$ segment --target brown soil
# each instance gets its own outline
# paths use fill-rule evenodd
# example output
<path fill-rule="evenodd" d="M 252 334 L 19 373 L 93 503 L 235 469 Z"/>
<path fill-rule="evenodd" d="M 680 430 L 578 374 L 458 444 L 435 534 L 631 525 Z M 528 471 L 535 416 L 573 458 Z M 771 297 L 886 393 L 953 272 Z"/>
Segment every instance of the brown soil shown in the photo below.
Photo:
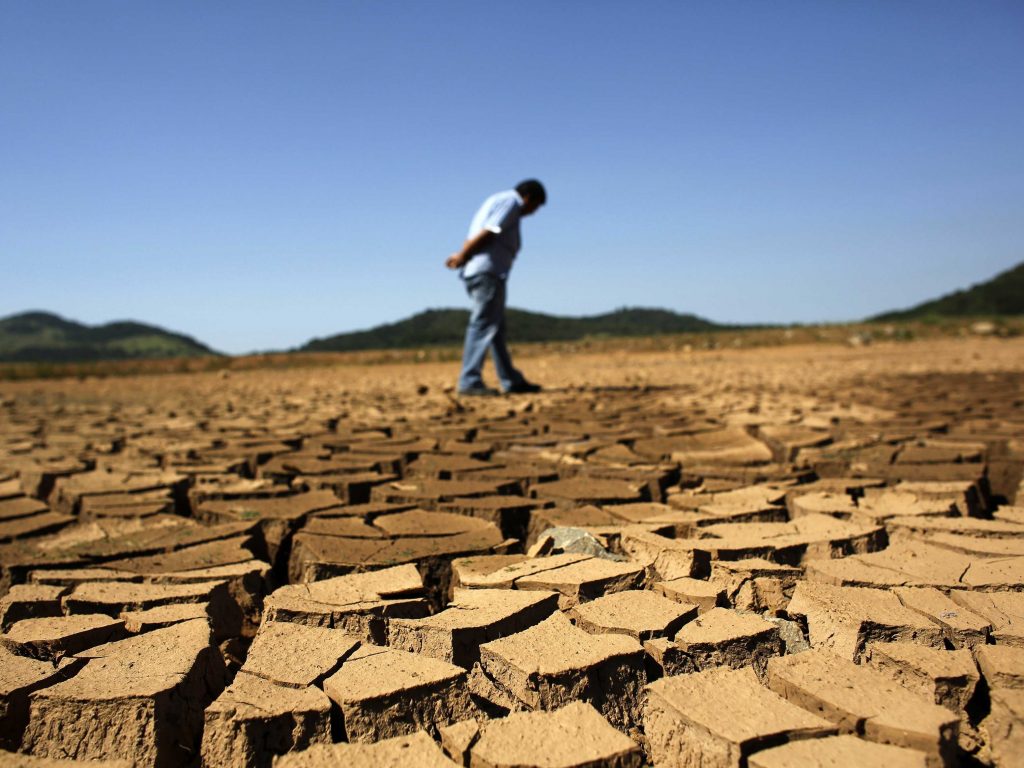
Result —
<path fill-rule="evenodd" d="M 1024 744 L 1024 340 L 965 338 L 903 343 L 694 351 L 609 347 L 606 354 L 534 355 L 523 364 L 547 389 L 536 395 L 470 400 L 448 392 L 452 365 L 380 364 L 3 383 L 0 418 L 0 764 L 58 765 L 97 760 L 148 766 L 318 766 L 322 765 L 607 766 L 1014 765 Z M 587 552 L 554 549 L 549 528 L 584 528 Z"/>

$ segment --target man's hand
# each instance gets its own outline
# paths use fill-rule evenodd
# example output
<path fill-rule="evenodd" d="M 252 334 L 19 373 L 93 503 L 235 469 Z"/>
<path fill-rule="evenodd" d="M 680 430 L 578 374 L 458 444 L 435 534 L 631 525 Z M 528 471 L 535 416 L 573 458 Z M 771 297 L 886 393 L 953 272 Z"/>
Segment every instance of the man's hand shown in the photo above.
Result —
<path fill-rule="evenodd" d="M 459 268 L 465 265 L 473 255 L 477 254 L 493 236 L 492 232 L 484 228 L 474 236 L 466 240 L 461 250 L 449 256 L 445 263 L 448 268 L 455 269 Z"/>

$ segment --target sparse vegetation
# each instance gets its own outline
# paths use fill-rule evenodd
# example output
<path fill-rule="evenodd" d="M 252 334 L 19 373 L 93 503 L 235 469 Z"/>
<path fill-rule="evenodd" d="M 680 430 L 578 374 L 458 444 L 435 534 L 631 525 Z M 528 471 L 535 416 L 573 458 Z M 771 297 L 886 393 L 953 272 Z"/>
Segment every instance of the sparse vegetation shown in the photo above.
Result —
<path fill-rule="evenodd" d="M 1002 338 L 1024 335 L 1024 317 L 1018 318 L 999 318 L 991 324 L 991 333 L 978 333 L 975 327 L 982 323 L 973 319 L 969 322 L 952 318 L 928 321 L 768 327 L 630 337 L 597 336 L 568 341 L 513 343 L 511 348 L 517 357 L 581 353 L 602 354 L 636 351 L 666 351 L 697 352 L 730 348 L 754 348 L 809 344 L 843 344 L 900 343 L 917 340 L 985 335 Z M 379 364 L 457 362 L 461 355 L 461 343 L 447 345 L 341 352 L 312 352 L 268 353 L 233 357 L 229 356 L 95 361 L 72 363 L 22 363 L 0 364 L 0 380 L 14 380 L 176 374 L 263 369 L 280 369 L 342 365 L 375 365 Z"/>
<path fill-rule="evenodd" d="M 216 356 L 216 352 L 192 338 L 153 326 L 135 322 L 121 321 L 92 327 L 68 320 L 48 312 L 26 312 L 0 319 L 0 362 L 49 364 L 116 360 Z"/>
<path fill-rule="evenodd" d="M 905 310 L 884 313 L 870 319 L 879 322 L 901 320 L 916 320 L 941 322 L 943 318 L 958 317 L 992 317 L 1024 315 L 1024 261 L 1011 269 L 997 275 L 987 282 L 977 284 L 966 290 L 960 290 Z"/>
<path fill-rule="evenodd" d="M 0 380 L 155 374 L 182 374 L 217 371 L 355 364 L 454 362 L 459 359 L 468 311 L 456 309 L 432 309 L 396 323 L 310 341 L 297 350 L 233 357 L 220 355 L 194 339 L 140 323 L 117 322 L 91 328 L 44 312 L 23 313 L 0 320 Z M 625 308 L 592 317 L 563 317 L 512 309 L 508 311 L 509 336 L 518 357 L 552 353 L 639 351 L 693 351 L 729 348 L 831 343 L 859 346 L 879 342 L 895 343 L 921 339 L 975 335 L 1005 338 L 1024 334 L 1024 263 L 986 282 L 904 311 L 885 313 L 861 323 L 825 325 L 753 326 L 723 326 L 696 316 L 659 309 Z"/>
<path fill-rule="evenodd" d="M 622 308 L 613 312 L 589 317 L 565 317 L 514 309 L 506 311 L 510 338 L 520 342 L 572 341 L 595 336 L 620 337 L 646 336 L 720 330 L 733 327 L 718 324 L 690 314 L 679 314 L 668 310 L 641 308 Z M 431 309 L 401 321 L 365 330 L 312 340 L 298 350 L 302 352 L 349 351 L 452 345 L 462 344 L 469 312 L 465 309 Z"/>

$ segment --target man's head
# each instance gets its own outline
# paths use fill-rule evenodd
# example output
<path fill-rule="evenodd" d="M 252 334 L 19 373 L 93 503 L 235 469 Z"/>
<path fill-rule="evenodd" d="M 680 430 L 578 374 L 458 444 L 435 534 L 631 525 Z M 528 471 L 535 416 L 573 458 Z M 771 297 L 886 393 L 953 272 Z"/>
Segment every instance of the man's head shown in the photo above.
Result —
<path fill-rule="evenodd" d="M 522 216 L 527 216 L 533 213 L 540 207 L 546 203 L 546 191 L 543 185 L 537 179 L 529 179 L 521 182 L 515 187 L 516 191 L 524 201 L 520 214 Z"/>

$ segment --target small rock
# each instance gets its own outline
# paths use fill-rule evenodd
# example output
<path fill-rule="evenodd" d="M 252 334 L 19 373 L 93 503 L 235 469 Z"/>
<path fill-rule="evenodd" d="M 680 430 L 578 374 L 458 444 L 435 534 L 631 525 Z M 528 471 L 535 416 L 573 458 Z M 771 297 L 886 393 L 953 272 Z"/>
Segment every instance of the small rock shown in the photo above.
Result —
<path fill-rule="evenodd" d="M 778 627 L 780 637 L 783 641 L 785 653 L 790 655 L 810 650 L 811 647 L 797 622 L 776 617 L 766 616 L 766 620 L 773 623 Z"/>
<path fill-rule="evenodd" d="M 972 324 L 970 327 L 971 332 L 976 335 L 992 335 L 996 330 L 995 324 L 989 321 L 980 321 Z"/>
<path fill-rule="evenodd" d="M 531 556 L 554 554 L 584 554 L 599 558 L 616 561 L 624 561 L 623 557 L 609 552 L 596 537 L 584 529 L 569 527 L 553 527 L 545 530 L 530 551 Z"/>

